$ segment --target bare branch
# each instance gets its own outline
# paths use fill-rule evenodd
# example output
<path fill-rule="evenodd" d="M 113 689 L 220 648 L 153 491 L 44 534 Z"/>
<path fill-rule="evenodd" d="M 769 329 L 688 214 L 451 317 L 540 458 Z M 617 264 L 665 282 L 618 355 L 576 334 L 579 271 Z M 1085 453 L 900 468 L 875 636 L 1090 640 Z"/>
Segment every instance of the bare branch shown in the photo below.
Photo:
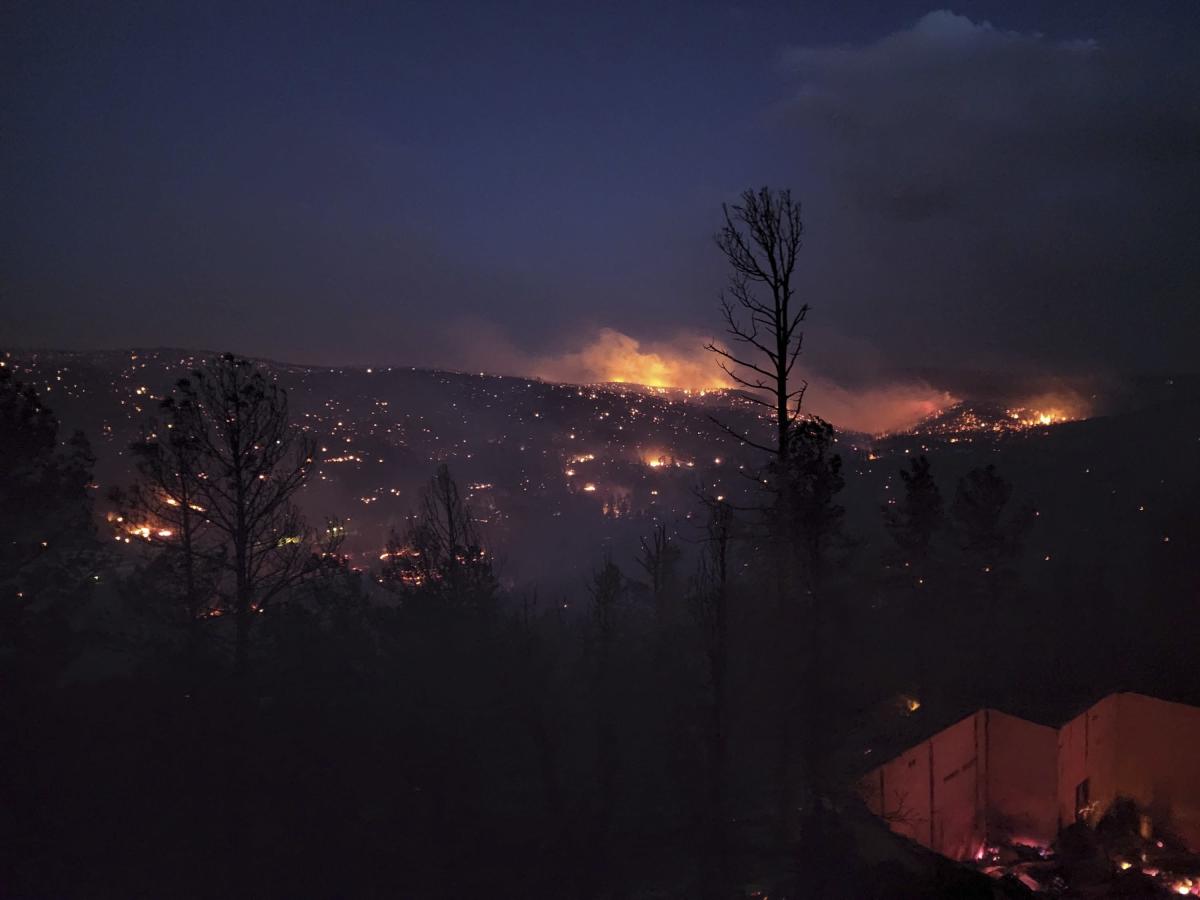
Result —
<path fill-rule="evenodd" d="M 723 226 L 714 238 L 731 269 L 728 285 L 721 298 L 722 315 L 733 341 L 754 349 L 735 353 L 710 341 L 705 348 L 720 357 L 717 364 L 737 385 L 772 396 L 774 404 L 755 397 L 754 401 L 775 411 L 777 445 L 769 450 L 781 460 L 787 457 L 790 431 L 799 413 L 806 386 L 796 391 L 790 383 L 803 346 L 802 325 L 810 308 L 805 303 L 794 309 L 792 280 L 802 242 L 803 225 L 799 205 L 787 190 L 775 191 L 765 187 L 743 192 L 737 205 L 722 204 Z M 732 429 L 725 428 L 740 439 L 745 438 Z M 759 379 L 735 368 L 755 373 Z"/>
<path fill-rule="evenodd" d="M 770 453 L 775 452 L 774 449 L 763 445 L 755 441 L 747 436 L 728 426 L 713 416 L 708 416 L 711 421 L 728 434 L 745 444 L 759 450 Z"/>

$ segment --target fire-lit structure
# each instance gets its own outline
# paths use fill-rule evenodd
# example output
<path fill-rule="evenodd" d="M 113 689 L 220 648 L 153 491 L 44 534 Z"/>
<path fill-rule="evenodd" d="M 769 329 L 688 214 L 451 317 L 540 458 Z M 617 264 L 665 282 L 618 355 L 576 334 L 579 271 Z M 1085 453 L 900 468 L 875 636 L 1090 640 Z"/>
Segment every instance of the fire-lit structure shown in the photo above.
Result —
<path fill-rule="evenodd" d="M 1119 796 L 1131 799 L 1147 812 L 1153 826 L 1166 826 L 1196 852 L 1200 847 L 1200 708 L 1132 693 L 1116 693 L 1103 699 L 1059 729 L 1057 753 L 1057 806 L 1060 825 L 1079 819 L 1093 826 Z"/>
<path fill-rule="evenodd" d="M 1136 812 L 1135 830 L 1146 851 L 1125 849 L 1111 860 L 1115 872 L 1143 875 L 1174 894 L 1200 895 L 1200 786 L 1200 708 L 1133 693 L 1115 693 L 1104 698 L 1057 729 L 994 710 L 980 710 L 937 733 L 865 775 L 857 787 L 869 809 L 884 820 L 893 831 L 953 859 L 977 863 L 999 875 L 1008 871 L 1004 859 L 1053 859 L 1053 847 L 1065 828 L 1081 825 L 1096 829 L 1123 804 Z M 1155 855 L 1175 860 L 1173 870 Z"/>
<path fill-rule="evenodd" d="M 989 846 L 1008 841 L 1050 845 L 1056 833 L 1056 730 L 995 710 L 983 709 L 961 720 L 872 771 L 860 783 L 860 790 L 870 810 L 885 819 L 893 830 L 953 859 L 974 860 Z"/>

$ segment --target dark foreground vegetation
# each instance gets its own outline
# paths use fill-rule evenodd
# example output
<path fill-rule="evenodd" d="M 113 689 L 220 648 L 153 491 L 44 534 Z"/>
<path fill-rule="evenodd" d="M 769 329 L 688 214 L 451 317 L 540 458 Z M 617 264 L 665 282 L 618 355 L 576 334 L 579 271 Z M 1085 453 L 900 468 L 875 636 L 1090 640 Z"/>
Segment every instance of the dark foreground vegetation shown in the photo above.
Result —
<path fill-rule="evenodd" d="M 53 414 L 1 372 L 3 552 L 3 810 L 0 822 L 5 897 L 246 896 L 745 896 L 900 896 L 901 885 L 862 860 L 863 845 L 888 839 L 868 830 L 847 788 L 854 776 L 928 726 L 981 703 L 1030 705 L 1030 686 L 1047 685 L 1053 702 L 1080 702 L 1053 690 L 1056 672 L 1092 670 L 1099 692 L 1116 678 L 1178 693 L 1197 690 L 1187 653 L 1196 613 L 1162 600 L 1193 588 L 1191 568 L 1154 556 L 1154 579 L 1127 579 L 1070 593 L 1057 609 L 1020 573 L 1028 513 L 1009 508 L 1009 486 L 994 469 L 975 470 L 944 501 L 928 460 L 916 459 L 904 474 L 905 495 L 885 512 L 895 564 L 884 578 L 855 564 L 863 555 L 838 507 L 839 463 L 821 423 L 796 424 L 787 477 L 800 554 L 780 564 L 778 505 L 744 511 L 698 497 L 707 524 L 688 541 L 661 528 L 647 535 L 635 570 L 598 556 L 593 578 L 571 597 L 505 596 L 449 471 L 435 473 L 421 507 L 373 573 L 350 571 L 338 558 L 336 521 L 315 529 L 296 518 L 289 500 L 307 465 L 303 440 L 286 427 L 286 401 L 247 363 L 223 358 L 174 393 L 156 434 L 139 447 L 143 480 L 120 497 L 133 543 L 102 537 L 92 517 L 88 449 L 82 437 L 60 442 Z M 814 635 L 800 603 L 778 601 L 782 566 L 806 596 L 820 596 L 826 614 Z M 1125 643 L 1103 672 L 1095 649 Z"/>

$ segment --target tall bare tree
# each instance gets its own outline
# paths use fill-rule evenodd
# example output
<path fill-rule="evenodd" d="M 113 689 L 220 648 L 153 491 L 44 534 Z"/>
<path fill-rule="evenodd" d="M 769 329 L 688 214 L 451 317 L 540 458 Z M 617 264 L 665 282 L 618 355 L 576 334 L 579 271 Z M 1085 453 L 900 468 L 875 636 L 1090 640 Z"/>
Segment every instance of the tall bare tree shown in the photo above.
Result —
<path fill-rule="evenodd" d="M 787 190 L 761 189 L 744 191 L 738 204 L 722 206 L 724 224 L 714 239 L 729 265 L 729 278 L 720 300 L 727 342 L 710 341 L 705 348 L 717 356 L 719 365 L 737 385 L 747 389 L 746 398 L 770 411 L 775 427 L 774 447 L 717 420 L 717 425 L 741 441 L 772 456 L 770 464 L 759 477 L 775 497 L 765 510 L 775 597 L 771 686 L 776 707 L 776 837 L 782 847 L 790 843 L 795 797 L 793 746 L 794 685 L 800 678 L 794 650 L 801 611 L 811 593 L 802 589 L 797 510 L 791 493 L 797 482 L 790 473 L 807 384 L 795 369 L 804 344 L 802 327 L 810 308 L 796 299 L 794 281 L 803 232 L 800 205 Z"/>
<path fill-rule="evenodd" d="M 730 347 L 711 341 L 705 347 L 719 357 L 719 366 L 738 384 L 750 390 L 749 398 L 772 411 L 776 427 L 776 447 L 768 447 L 721 425 L 746 443 L 774 454 L 781 465 L 786 461 L 793 425 L 799 418 L 807 384 L 794 370 L 803 345 L 802 325 L 810 307 L 796 301 L 793 281 L 803 233 L 800 202 L 793 201 L 789 190 L 774 191 L 764 187 L 743 192 L 739 205 L 722 205 L 724 225 L 714 239 L 730 266 L 729 282 L 720 299 Z"/>

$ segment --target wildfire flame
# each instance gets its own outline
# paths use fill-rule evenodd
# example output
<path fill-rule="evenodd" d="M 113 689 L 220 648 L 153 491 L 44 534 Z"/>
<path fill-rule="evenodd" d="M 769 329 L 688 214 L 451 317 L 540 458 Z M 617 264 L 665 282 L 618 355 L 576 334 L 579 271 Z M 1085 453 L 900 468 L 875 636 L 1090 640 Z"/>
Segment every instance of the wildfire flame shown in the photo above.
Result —
<path fill-rule="evenodd" d="M 1007 410 L 1008 417 L 1016 424 L 1025 427 L 1049 426 L 1077 420 L 1086 416 L 1071 411 L 1062 407 L 1054 407 L 1046 409 L 1031 409 L 1027 407 L 1016 407 Z"/>
<path fill-rule="evenodd" d="M 652 469 L 679 467 L 691 468 L 695 466 L 695 461 L 677 458 L 671 451 L 651 450 L 641 452 L 641 462 Z"/>
<path fill-rule="evenodd" d="M 531 373 L 549 381 L 574 384 L 620 383 L 659 389 L 672 388 L 697 392 L 730 388 L 743 389 L 718 367 L 716 357 L 704 348 L 710 336 L 686 331 L 664 340 L 643 341 L 612 328 L 602 328 L 583 339 L 577 349 L 554 355 L 530 356 L 512 352 L 506 367 L 520 373 Z M 795 372 L 794 377 L 807 379 L 806 408 L 841 429 L 876 435 L 908 430 L 925 420 L 955 408 L 963 399 L 919 379 L 884 380 L 850 386 L 809 372 Z M 1090 401 L 1068 388 L 1026 398 L 1008 408 L 1005 416 L 1010 428 L 1035 428 L 1088 418 Z"/>
<path fill-rule="evenodd" d="M 696 390 L 709 390 L 729 387 L 730 383 L 703 347 L 706 339 L 692 335 L 681 335 L 669 341 L 644 342 L 611 328 L 602 328 L 590 342 L 580 350 L 536 361 L 534 373 L 548 380 L 573 383 L 625 383 L 657 388 L 674 388 Z"/>

